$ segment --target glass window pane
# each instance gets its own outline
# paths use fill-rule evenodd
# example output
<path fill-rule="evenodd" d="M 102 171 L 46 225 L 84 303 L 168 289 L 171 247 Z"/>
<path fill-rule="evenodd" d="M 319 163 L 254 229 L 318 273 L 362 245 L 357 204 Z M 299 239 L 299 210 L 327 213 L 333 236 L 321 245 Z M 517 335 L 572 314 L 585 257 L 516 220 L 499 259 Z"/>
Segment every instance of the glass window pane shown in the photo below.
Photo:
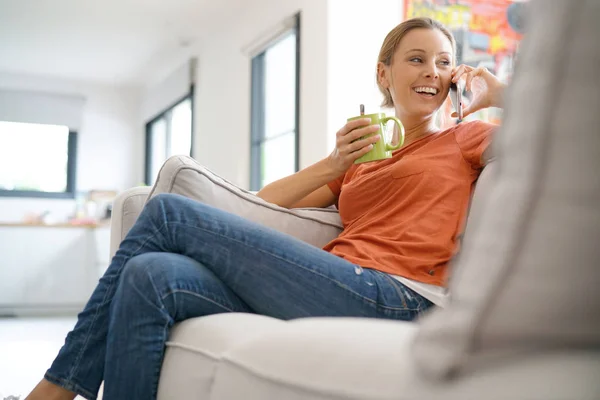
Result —
<path fill-rule="evenodd" d="M 269 138 L 278 135 L 291 131 L 295 128 L 296 78 L 296 34 L 293 32 L 267 50 L 265 54 L 265 137 Z"/>
<path fill-rule="evenodd" d="M 295 132 L 293 132 L 267 140 L 262 145 L 261 153 L 262 187 L 274 181 L 290 175 L 295 172 Z"/>
<path fill-rule="evenodd" d="M 192 115 L 191 104 L 191 100 L 187 99 L 182 102 L 173 108 L 171 114 L 171 143 L 169 156 L 176 155 L 185 155 L 190 156 L 191 144 Z"/>
<path fill-rule="evenodd" d="M 0 120 L 0 190 L 14 190 L 52 192 L 66 192 L 67 186 L 68 146 L 69 130 L 66 126 L 5 122 Z"/>
<path fill-rule="evenodd" d="M 149 170 L 149 180 L 148 184 L 153 184 L 161 167 L 170 156 L 177 155 L 191 155 L 192 132 L 192 102 L 189 98 L 182 101 L 170 109 L 164 112 L 161 117 L 150 125 L 150 132 L 151 154 L 147 155 L 150 161 Z"/>
<path fill-rule="evenodd" d="M 157 176 L 160 169 L 167 158 L 167 126 L 165 118 L 162 118 L 151 124 L 150 129 L 151 150 L 150 161 L 150 184 L 153 184 Z"/>

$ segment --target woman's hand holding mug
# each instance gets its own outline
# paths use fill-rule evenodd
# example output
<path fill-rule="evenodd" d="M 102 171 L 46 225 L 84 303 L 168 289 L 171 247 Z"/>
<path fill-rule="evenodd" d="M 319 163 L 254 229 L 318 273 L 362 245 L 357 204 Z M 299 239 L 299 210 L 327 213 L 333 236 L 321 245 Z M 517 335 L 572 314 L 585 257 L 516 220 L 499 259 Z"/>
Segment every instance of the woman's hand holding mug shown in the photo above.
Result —
<path fill-rule="evenodd" d="M 360 138 L 377 132 L 380 128 L 380 124 L 372 124 L 371 118 L 361 118 L 352 120 L 345 124 L 336 134 L 336 147 L 328 158 L 333 169 L 341 175 L 347 171 L 353 164 L 355 160 L 366 154 L 373 149 L 373 145 L 380 140 L 380 135 L 374 135 L 362 139 Z"/>

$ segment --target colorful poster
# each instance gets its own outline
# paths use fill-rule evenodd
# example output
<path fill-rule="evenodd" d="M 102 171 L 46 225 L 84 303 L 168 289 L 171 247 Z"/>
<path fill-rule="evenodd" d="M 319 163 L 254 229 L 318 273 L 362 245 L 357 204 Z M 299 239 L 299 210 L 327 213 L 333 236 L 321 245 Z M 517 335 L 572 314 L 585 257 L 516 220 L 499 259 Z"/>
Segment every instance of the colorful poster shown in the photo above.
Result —
<path fill-rule="evenodd" d="M 404 0 L 404 14 L 406 18 L 419 17 L 428 17 L 438 20 L 451 30 L 456 40 L 457 46 L 457 64 L 463 63 L 475 67 L 484 66 L 504 82 L 508 83 L 512 74 L 516 57 L 523 32 L 523 18 L 525 2 L 521 1 L 505 0 Z M 482 112 L 476 118 L 499 123 L 499 112 Z"/>

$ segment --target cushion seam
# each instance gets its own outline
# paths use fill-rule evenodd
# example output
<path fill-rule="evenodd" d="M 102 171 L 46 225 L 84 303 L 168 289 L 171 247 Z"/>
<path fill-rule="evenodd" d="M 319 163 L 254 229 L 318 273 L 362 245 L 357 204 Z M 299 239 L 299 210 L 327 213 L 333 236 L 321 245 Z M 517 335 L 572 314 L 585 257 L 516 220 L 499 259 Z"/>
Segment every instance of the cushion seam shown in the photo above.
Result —
<path fill-rule="evenodd" d="M 179 343 L 175 341 L 167 341 L 165 344 L 166 347 L 181 348 L 179 349 L 187 350 L 194 353 L 200 354 L 212 359 L 214 361 L 219 361 L 220 357 L 215 354 L 212 353 L 205 350 L 203 350 L 193 346 L 180 343 Z"/>
<path fill-rule="evenodd" d="M 182 156 L 173 156 L 175 157 L 171 157 L 164 162 L 159 171 L 158 174 L 156 181 L 151 190 L 148 196 L 149 200 L 154 194 L 159 183 L 161 179 L 161 174 L 166 165 L 172 160 L 176 160 L 178 162 L 180 166 L 183 165 L 183 161 L 181 160 Z"/>
<path fill-rule="evenodd" d="M 268 204 L 264 204 L 255 200 L 250 197 L 241 196 L 229 187 L 223 185 L 216 181 L 204 171 L 187 165 L 181 165 L 174 171 L 169 181 L 168 189 L 168 193 L 172 193 L 175 182 L 179 173 L 185 170 L 190 170 L 203 176 L 209 180 L 214 184 L 228 191 L 239 198 L 250 202 L 258 206 L 266 208 L 273 211 L 285 213 L 301 219 L 308 220 L 339 229 L 344 229 L 341 225 L 336 224 L 319 220 L 315 218 L 306 216 L 299 215 L 288 209 L 280 208 L 276 208 Z M 315 211 L 329 214 L 338 212 L 334 210 L 329 211 L 321 208 L 316 208 Z M 254 196 L 233 184 L 225 180 L 224 181 L 229 185 L 234 186 L 238 189 L 249 195 Z"/>

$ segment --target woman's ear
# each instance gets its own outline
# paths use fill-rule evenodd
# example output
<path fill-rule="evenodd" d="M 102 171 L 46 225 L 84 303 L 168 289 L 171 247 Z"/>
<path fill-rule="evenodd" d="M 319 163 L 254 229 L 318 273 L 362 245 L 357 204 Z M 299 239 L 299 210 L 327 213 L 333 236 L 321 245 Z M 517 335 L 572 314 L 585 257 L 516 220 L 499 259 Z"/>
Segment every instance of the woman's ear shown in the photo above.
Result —
<path fill-rule="evenodd" d="M 381 86 L 386 89 L 389 89 L 390 86 L 389 82 L 388 73 L 388 69 L 384 63 L 380 62 L 378 62 L 377 67 L 377 76 L 380 87 Z"/>

